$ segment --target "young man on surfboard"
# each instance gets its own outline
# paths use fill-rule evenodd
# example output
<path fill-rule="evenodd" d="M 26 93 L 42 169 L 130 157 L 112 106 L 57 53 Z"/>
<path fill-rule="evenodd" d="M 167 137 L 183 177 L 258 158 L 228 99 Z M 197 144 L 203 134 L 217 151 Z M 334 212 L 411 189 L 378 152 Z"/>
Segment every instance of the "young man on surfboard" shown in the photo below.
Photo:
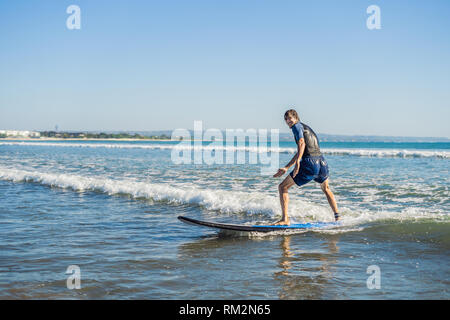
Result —
<path fill-rule="evenodd" d="M 285 112 L 284 118 L 287 125 L 292 129 L 297 146 L 297 152 L 288 164 L 284 167 L 279 169 L 273 177 L 279 177 L 285 174 L 292 165 L 295 165 L 294 169 L 284 180 L 278 187 L 282 212 L 282 219 L 274 225 L 290 225 L 290 220 L 288 214 L 288 189 L 295 184 L 301 186 L 312 180 L 320 183 L 321 188 L 327 198 L 329 204 L 334 213 L 335 221 L 339 220 L 338 208 L 333 194 L 329 187 L 328 178 L 328 165 L 320 151 L 318 139 L 315 133 L 308 125 L 301 123 L 298 115 L 295 110 L 291 109 Z"/>

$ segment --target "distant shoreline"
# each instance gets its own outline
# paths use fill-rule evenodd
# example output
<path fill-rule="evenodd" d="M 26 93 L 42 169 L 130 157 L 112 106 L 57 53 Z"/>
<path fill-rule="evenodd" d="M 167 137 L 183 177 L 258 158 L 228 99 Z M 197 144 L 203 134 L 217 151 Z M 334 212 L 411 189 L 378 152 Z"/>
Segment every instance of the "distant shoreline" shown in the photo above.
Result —
<path fill-rule="evenodd" d="M 5 138 L 0 138 L 0 140 L 5 140 L 16 141 L 20 140 L 33 141 L 178 141 L 180 140 L 162 139 L 153 139 L 149 138 L 143 139 L 121 138 L 47 138 L 43 137 L 39 138 L 19 137 L 9 137 Z"/>
<path fill-rule="evenodd" d="M 185 140 L 157 139 L 147 138 L 143 139 L 127 138 L 54 138 L 42 137 L 38 138 L 22 137 L 7 137 L 5 138 L 0 138 L 0 141 L 28 141 L 26 142 L 34 141 L 38 142 L 49 141 L 47 142 L 58 141 L 60 142 L 65 141 L 84 141 L 88 142 L 101 141 L 131 142 L 142 142 L 149 141 L 158 142 L 171 141 L 175 142 L 188 141 L 194 142 L 195 141 L 214 142 L 211 140 L 201 140 L 189 139 Z M 332 140 L 322 139 L 318 138 L 322 141 L 320 142 L 331 143 L 392 143 L 396 144 L 407 143 L 450 143 L 450 141 L 432 141 L 394 141 L 390 140 L 384 141 L 379 141 L 347 140 Z M 293 139 L 280 139 L 279 142 L 289 142 Z M 226 142 L 223 140 L 216 140 L 216 142 Z"/>

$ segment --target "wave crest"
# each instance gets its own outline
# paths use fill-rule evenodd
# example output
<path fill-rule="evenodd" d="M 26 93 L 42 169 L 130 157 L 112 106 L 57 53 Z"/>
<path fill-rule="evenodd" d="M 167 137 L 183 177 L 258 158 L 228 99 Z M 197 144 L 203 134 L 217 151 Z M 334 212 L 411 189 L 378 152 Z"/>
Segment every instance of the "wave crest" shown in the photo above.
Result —
<path fill-rule="evenodd" d="M 141 144 L 119 143 L 71 143 L 63 142 L 59 143 L 43 142 L 0 142 L 0 145 L 11 146 L 33 146 L 56 147 L 94 148 L 133 149 L 166 149 L 170 150 L 174 149 L 187 150 L 218 150 L 234 152 L 240 151 L 260 153 L 265 153 L 269 152 L 294 154 L 297 150 L 296 148 L 285 147 L 245 146 L 232 146 L 218 145 L 194 146 L 183 144 Z M 322 153 L 326 155 L 344 155 L 366 157 L 376 157 L 415 158 L 433 158 L 450 159 L 450 151 L 440 150 L 431 151 L 427 150 L 405 149 L 366 149 L 334 148 L 321 148 Z"/>

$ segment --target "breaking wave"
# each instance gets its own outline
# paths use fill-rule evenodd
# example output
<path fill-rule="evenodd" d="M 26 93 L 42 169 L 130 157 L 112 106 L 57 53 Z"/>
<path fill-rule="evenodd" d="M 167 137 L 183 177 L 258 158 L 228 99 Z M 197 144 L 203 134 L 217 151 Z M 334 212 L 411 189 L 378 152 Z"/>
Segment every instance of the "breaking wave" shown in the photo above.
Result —
<path fill-rule="evenodd" d="M 279 201 L 277 196 L 258 191 L 254 192 L 247 192 L 228 190 L 203 189 L 196 186 L 174 187 L 160 183 L 155 183 L 132 180 L 113 179 L 98 177 L 88 177 L 77 175 L 61 174 L 5 168 L 0 167 L 0 180 L 30 183 L 35 183 L 46 186 L 69 189 L 79 192 L 90 191 L 99 192 L 110 195 L 127 195 L 134 198 L 166 203 L 174 205 L 197 205 L 206 209 L 222 213 L 243 213 L 247 215 L 256 215 L 259 220 L 263 218 L 268 220 L 281 216 Z M 399 212 L 385 211 L 370 211 L 366 209 L 356 209 L 341 208 L 340 212 L 343 218 L 343 225 L 348 227 L 372 222 L 380 220 L 401 220 L 434 219 L 440 221 L 448 221 L 448 217 L 445 212 L 437 213 L 432 213 L 423 208 L 414 208 L 408 207 Z M 332 214 L 327 204 L 321 205 L 293 197 L 289 204 L 289 212 L 294 222 L 313 221 L 332 221 Z"/>
<path fill-rule="evenodd" d="M 210 150 L 234 152 L 240 151 L 260 153 L 274 152 L 279 153 L 290 153 L 292 154 L 296 152 L 296 148 L 287 147 L 243 146 L 228 146 L 219 144 L 213 145 L 190 145 L 186 143 L 178 144 L 152 144 L 116 143 L 70 143 L 64 142 L 60 143 L 44 142 L 0 142 L 0 146 L 32 146 L 55 147 L 90 148 L 136 149 L 166 149 L 170 150 L 174 149 L 185 150 Z M 335 148 L 321 148 L 322 153 L 330 155 L 344 155 L 366 157 L 379 157 L 383 158 L 387 157 L 404 158 L 433 158 L 450 159 L 450 151 L 440 150 L 431 151 L 427 150 L 407 149 L 367 149 Z"/>

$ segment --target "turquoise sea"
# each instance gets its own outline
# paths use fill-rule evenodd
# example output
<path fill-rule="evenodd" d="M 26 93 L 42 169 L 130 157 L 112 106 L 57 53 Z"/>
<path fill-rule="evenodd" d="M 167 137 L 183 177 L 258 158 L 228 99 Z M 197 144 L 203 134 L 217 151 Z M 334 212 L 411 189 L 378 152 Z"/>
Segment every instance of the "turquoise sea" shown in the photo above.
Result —
<path fill-rule="evenodd" d="M 288 233 L 252 234 L 221 234 L 214 230 L 183 224 L 176 217 L 180 215 L 211 221 L 248 224 L 269 223 L 277 220 L 281 214 L 277 186 L 283 180 L 261 174 L 262 163 L 174 163 L 173 156 L 179 141 L 22 141 L 0 140 L 0 298 L 7 299 L 450 299 L 450 208 L 449 191 L 450 143 L 323 142 L 320 147 L 330 167 L 330 185 L 336 197 L 342 217 L 342 224 L 335 228 Z M 331 221 L 333 216 L 325 197 L 315 182 L 290 189 L 289 213 L 293 222 Z M 279 146 L 269 148 L 270 154 L 278 159 L 281 167 L 294 156 L 295 143 L 281 141 Z M 77 266 L 79 270 L 80 288 L 68 289 L 68 266 Z M 223 146 L 222 152 L 243 152 L 247 159 L 259 151 L 249 147 L 238 148 Z M 370 285 L 375 267 L 379 286 L 374 288 Z M 202 152 L 211 152 L 208 141 L 199 146 Z"/>

